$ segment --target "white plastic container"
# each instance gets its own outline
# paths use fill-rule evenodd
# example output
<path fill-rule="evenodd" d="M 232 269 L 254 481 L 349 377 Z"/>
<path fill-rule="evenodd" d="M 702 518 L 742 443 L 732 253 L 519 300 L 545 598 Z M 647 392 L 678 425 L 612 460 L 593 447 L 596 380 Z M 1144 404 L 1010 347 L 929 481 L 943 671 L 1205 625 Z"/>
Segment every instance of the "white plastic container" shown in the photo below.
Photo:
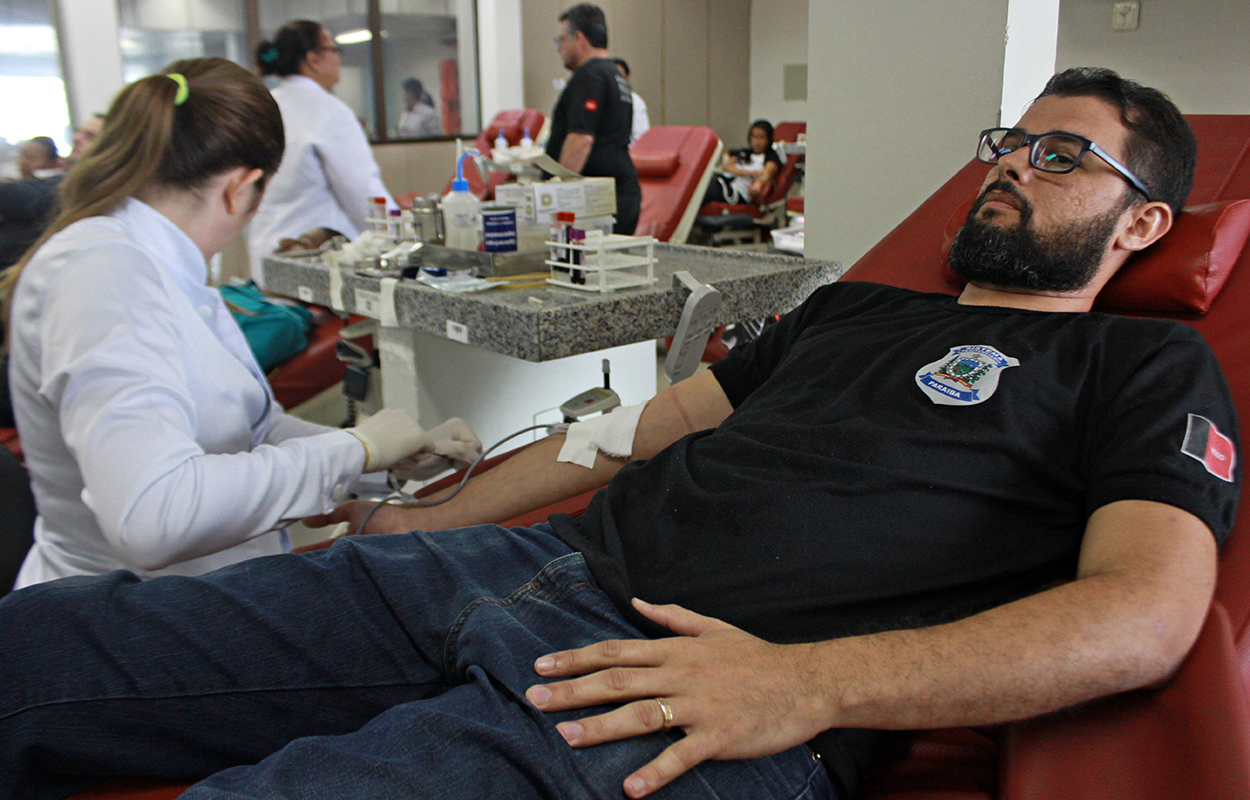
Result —
<path fill-rule="evenodd" d="M 442 203 L 445 233 L 445 243 L 446 247 L 477 251 L 482 239 L 481 203 L 469 190 L 469 184 L 463 177 L 463 160 L 470 156 L 467 153 L 461 156 L 457 166 L 457 177 L 453 184 L 452 191 L 444 196 Z"/>

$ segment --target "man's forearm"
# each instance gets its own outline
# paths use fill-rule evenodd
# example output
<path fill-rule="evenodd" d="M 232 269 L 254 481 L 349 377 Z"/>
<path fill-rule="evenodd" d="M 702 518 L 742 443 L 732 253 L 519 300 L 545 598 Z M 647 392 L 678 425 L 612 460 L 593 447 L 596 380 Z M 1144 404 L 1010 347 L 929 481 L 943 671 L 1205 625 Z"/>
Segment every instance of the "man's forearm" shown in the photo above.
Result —
<path fill-rule="evenodd" d="M 498 466 L 472 478 L 452 501 L 438 506 L 405 509 L 403 529 L 437 530 L 468 525 L 501 521 L 602 486 L 626 463 L 625 459 L 613 458 L 598 452 L 594 467 L 590 469 L 555 459 L 566 437 L 557 434 L 527 447 Z M 444 496 L 453 490 L 448 489 L 436 494 L 434 498 Z"/>
<path fill-rule="evenodd" d="M 538 658 L 534 670 L 548 681 L 529 688 L 527 698 L 545 712 L 624 702 L 621 708 L 556 726 L 570 744 L 580 747 L 657 731 L 669 722 L 687 735 L 624 781 L 629 796 L 641 797 L 705 759 L 762 757 L 803 742 L 832 726 L 905 729 L 1002 722 L 1041 714 L 1110 693 L 1147 685 L 1167 677 L 1179 664 L 1200 631 L 1215 581 L 1215 542 L 1207 526 L 1181 509 L 1145 501 L 1118 501 L 1095 511 L 1087 528 L 1076 580 L 954 623 L 808 644 L 774 645 L 721 621 L 674 606 L 635 605 L 641 613 L 680 635 L 656 640 L 609 641 Z M 656 697 L 665 699 L 672 719 L 663 718 Z"/>
<path fill-rule="evenodd" d="M 561 165 L 572 171 L 580 174 L 585 165 L 594 143 L 594 136 L 586 134 L 569 133 L 562 146 L 559 161 Z"/>

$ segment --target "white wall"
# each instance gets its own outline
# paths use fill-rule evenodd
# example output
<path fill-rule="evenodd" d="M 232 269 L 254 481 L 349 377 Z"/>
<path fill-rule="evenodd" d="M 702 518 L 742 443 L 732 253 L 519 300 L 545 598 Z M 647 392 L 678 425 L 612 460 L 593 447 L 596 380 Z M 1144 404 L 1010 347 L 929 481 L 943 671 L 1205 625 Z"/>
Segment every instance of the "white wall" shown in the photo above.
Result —
<path fill-rule="evenodd" d="M 807 178 L 806 251 L 809 257 L 838 260 L 848 267 L 973 156 L 976 132 L 997 122 L 1002 91 L 1008 0 L 968 0 L 934 3 L 911 0 L 810 0 L 808 40 L 809 85 Z"/>
<path fill-rule="evenodd" d="M 1104 0 L 1062 0 L 1057 65 L 1059 69 L 1075 66 L 1106 66 L 1143 84 L 1161 89 L 1186 113 L 1250 113 L 1250 4 L 1243 0 L 1142 0 L 1139 30 L 1131 32 L 1115 32 L 1110 29 L 1111 3 Z"/>
<path fill-rule="evenodd" d="M 783 70 L 786 64 L 806 64 L 808 57 L 809 0 L 752 0 L 750 19 L 750 116 L 751 120 L 763 118 L 775 123 L 783 121 L 803 121 L 807 119 L 808 101 L 785 101 L 783 91 Z M 731 140 L 727 144 L 734 146 L 745 144 L 747 121 L 743 121 L 743 141 Z M 809 72 L 809 91 L 813 73 Z"/>

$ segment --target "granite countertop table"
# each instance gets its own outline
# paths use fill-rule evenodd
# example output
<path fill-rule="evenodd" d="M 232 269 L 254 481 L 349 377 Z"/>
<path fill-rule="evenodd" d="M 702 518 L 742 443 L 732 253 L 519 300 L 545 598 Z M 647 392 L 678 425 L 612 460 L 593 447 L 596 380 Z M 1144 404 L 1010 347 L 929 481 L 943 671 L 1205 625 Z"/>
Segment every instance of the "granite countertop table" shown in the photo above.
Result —
<path fill-rule="evenodd" d="M 410 280 L 401 280 L 393 293 L 399 326 L 446 338 L 450 321 L 464 326 L 468 344 L 535 363 L 673 335 L 689 291 L 674 284 L 673 273 L 682 269 L 719 290 L 724 298 L 715 323 L 724 324 L 790 311 L 820 286 L 835 280 L 843 271 L 840 264 L 783 256 L 682 245 L 656 244 L 654 273 L 658 280 L 649 287 L 604 293 L 585 292 L 554 286 L 494 289 L 473 293 L 450 293 Z M 277 294 L 332 306 L 330 267 L 316 257 L 271 256 L 264 259 L 265 289 Z M 381 280 L 343 270 L 341 298 L 343 310 L 377 318 Z"/>

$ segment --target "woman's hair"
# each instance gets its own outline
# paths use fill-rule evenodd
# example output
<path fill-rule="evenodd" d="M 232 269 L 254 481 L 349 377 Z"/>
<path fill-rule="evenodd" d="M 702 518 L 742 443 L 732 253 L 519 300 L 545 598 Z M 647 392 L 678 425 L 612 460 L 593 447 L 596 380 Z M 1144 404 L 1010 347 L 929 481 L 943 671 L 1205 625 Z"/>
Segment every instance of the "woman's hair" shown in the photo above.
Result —
<path fill-rule="evenodd" d="M 433 107 L 433 100 L 429 93 L 425 91 L 423 84 L 419 79 L 413 77 L 405 80 L 402 84 L 402 88 L 419 103 Z"/>
<path fill-rule="evenodd" d="M 750 124 L 748 132 L 757 128 L 761 129 L 766 134 L 767 140 L 767 144 L 766 148 L 771 147 L 774 141 L 774 127 L 770 122 L 764 119 L 757 119 Z"/>
<path fill-rule="evenodd" d="M 263 170 L 257 191 L 278 168 L 284 148 L 284 131 L 278 106 L 261 81 L 248 70 L 224 58 L 200 58 L 173 62 L 161 73 L 146 77 L 124 87 L 111 104 L 102 130 L 92 149 L 64 178 L 60 187 L 60 213 L 41 237 L 0 282 L 0 296 L 7 307 L 20 272 L 36 250 L 54 234 L 80 220 L 109 213 L 122 201 L 149 186 L 194 192 L 220 173 L 239 167 Z"/>
<path fill-rule="evenodd" d="M 323 28 L 319 23 L 307 20 L 295 20 L 287 23 L 275 34 L 272 41 L 263 41 L 256 50 L 256 61 L 262 75 L 288 76 L 299 73 L 301 65 L 308 53 L 316 50 L 321 44 L 321 35 Z"/>

